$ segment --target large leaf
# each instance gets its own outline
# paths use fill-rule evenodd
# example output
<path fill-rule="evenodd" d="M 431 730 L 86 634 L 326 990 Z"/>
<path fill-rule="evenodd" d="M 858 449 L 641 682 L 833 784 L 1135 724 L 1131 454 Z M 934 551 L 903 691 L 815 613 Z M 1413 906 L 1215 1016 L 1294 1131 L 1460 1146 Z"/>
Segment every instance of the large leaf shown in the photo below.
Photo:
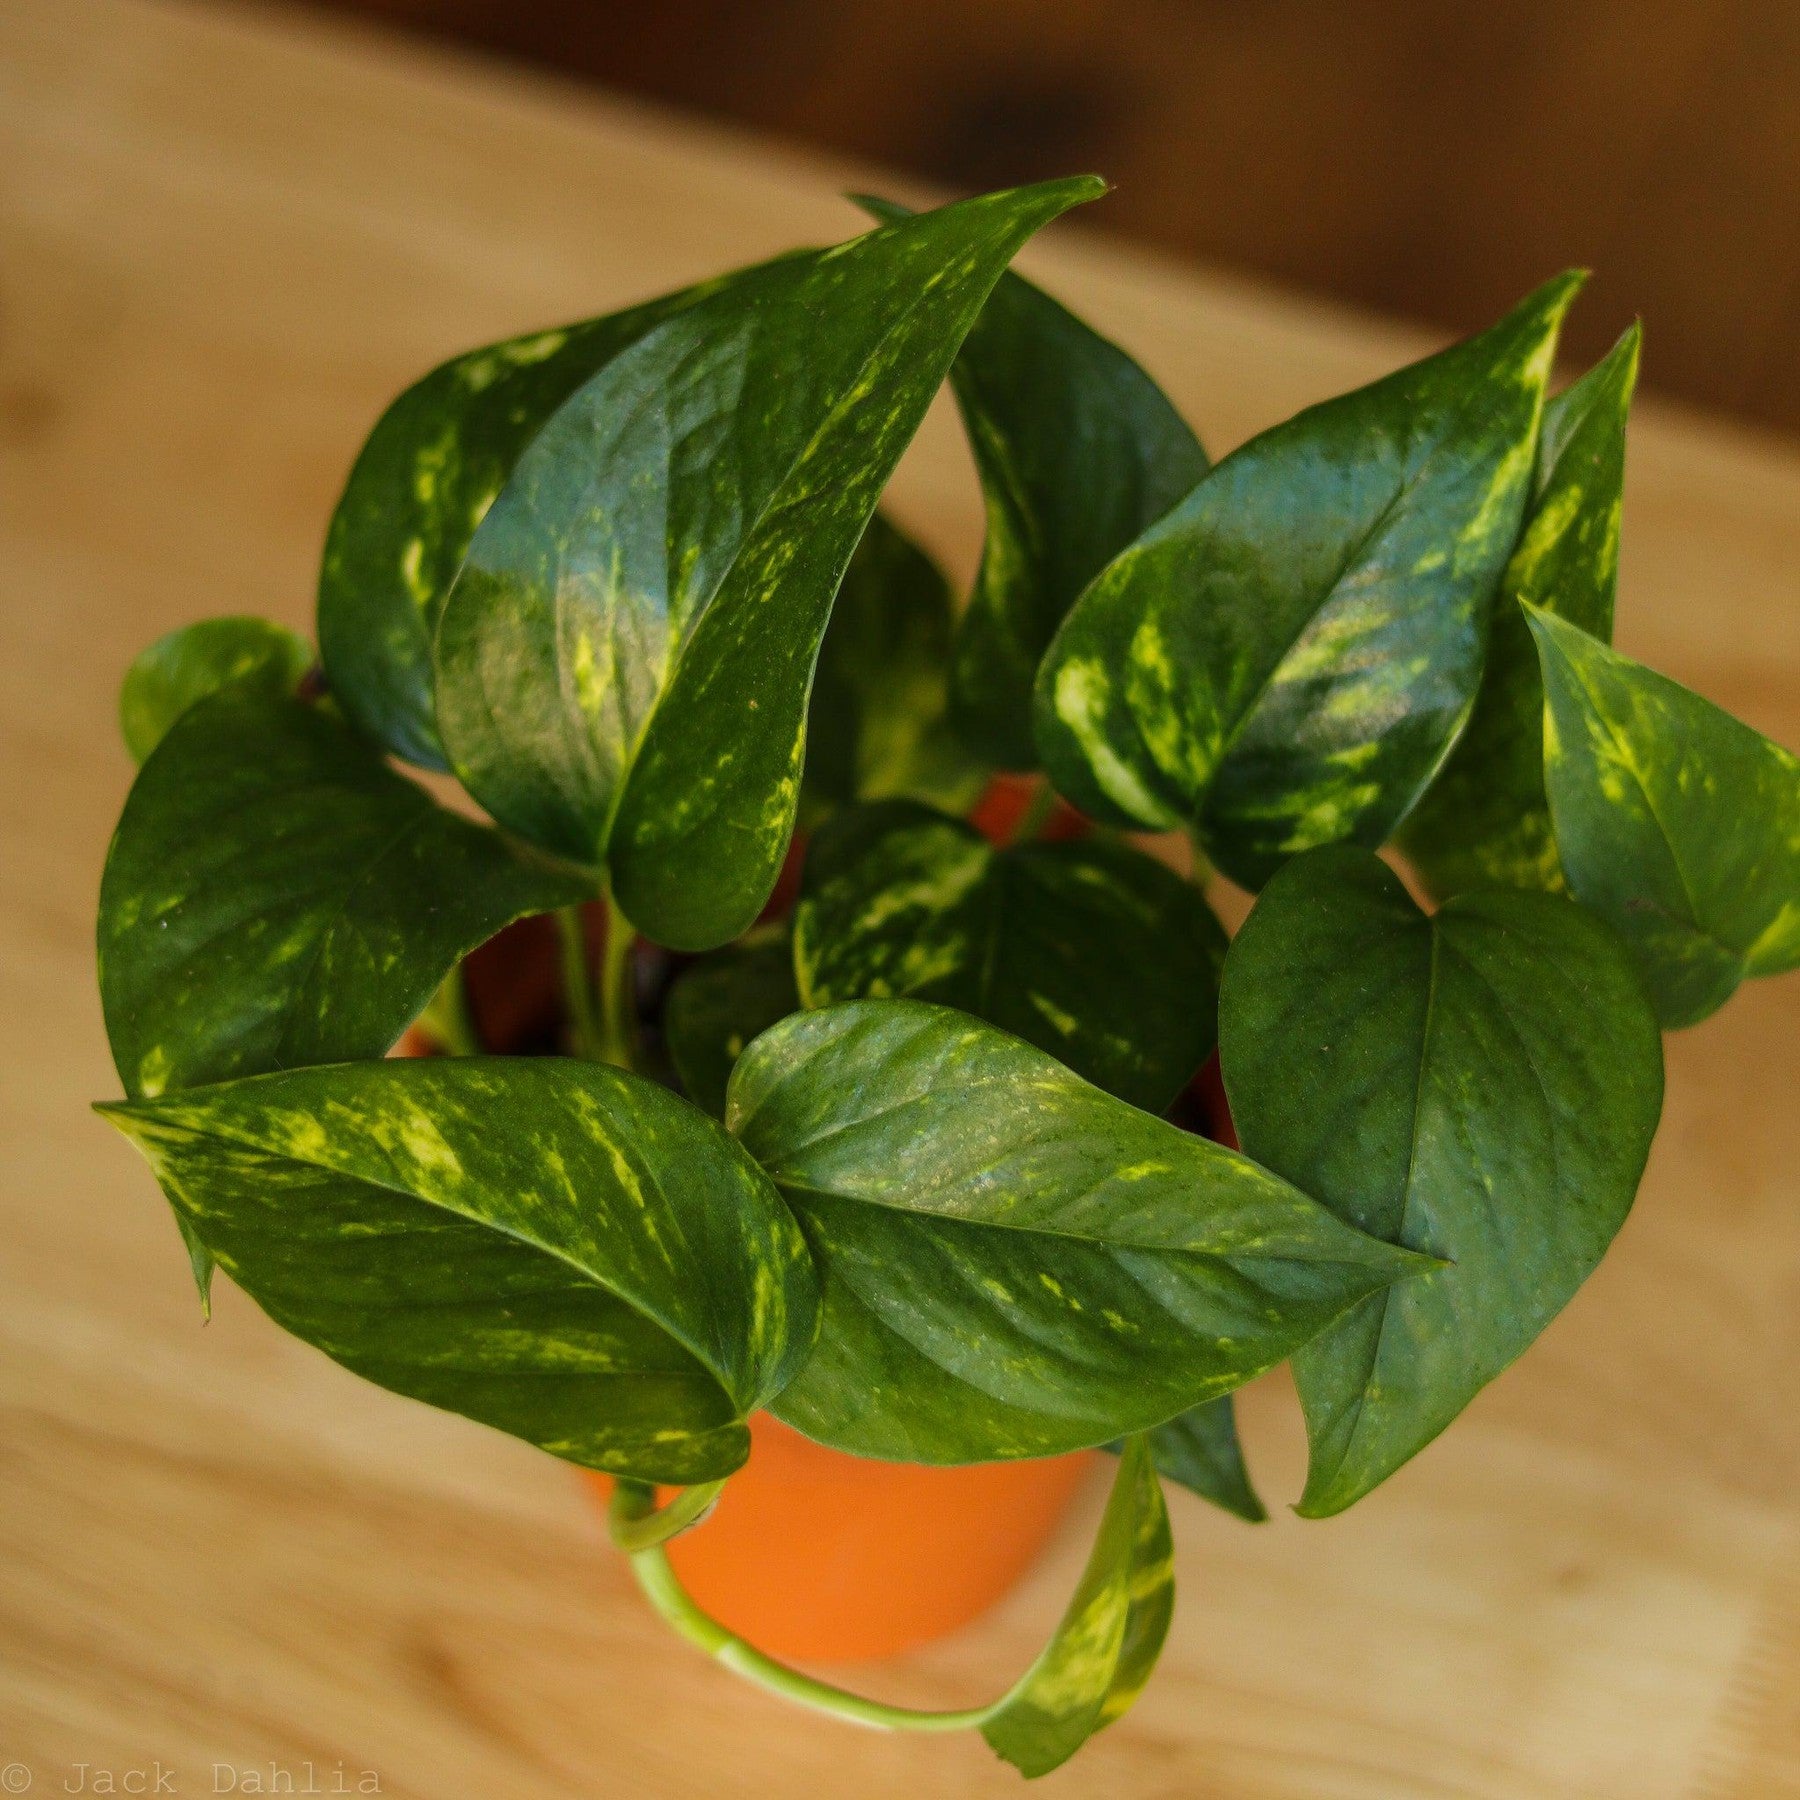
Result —
<path fill-rule="evenodd" d="M 1481 675 L 1494 589 L 1516 538 L 1530 482 L 1544 387 L 1560 320 L 1579 282 L 1569 275 L 1545 285 L 1491 331 L 1269 430 L 1223 460 L 1184 501 L 1100 572 L 1068 616 L 1038 674 L 1035 726 L 1047 769 L 1069 799 L 1098 818 L 1160 828 L 1195 821 L 1214 860 L 1237 881 L 1256 887 L 1289 855 L 1320 842 L 1382 842 L 1426 788 L 1465 721 Z"/>
<path fill-rule="evenodd" d="M 663 1028 L 672 1063 L 690 1100 L 716 1118 L 724 1117 L 728 1079 L 739 1055 L 752 1038 L 799 1008 L 790 930 L 784 925 L 769 927 L 704 958 L 680 974 L 671 987 L 663 1014 Z"/>
<path fill-rule="evenodd" d="M 1250 1523 L 1266 1522 L 1267 1513 L 1250 1480 L 1236 1426 L 1234 1396 L 1227 1396 L 1202 1404 L 1154 1429 L 1148 1437 L 1158 1474 Z"/>
<path fill-rule="evenodd" d="M 816 1352 L 771 1409 L 812 1437 L 858 1454 L 936 1464 L 1035 1456 L 1098 1444 L 1160 1423 L 1277 1363 L 1355 1303 L 1420 1263 L 1340 1223 L 1326 1209 L 1249 1161 L 1103 1094 L 1036 1049 L 964 1014 L 914 1001 L 863 1001 L 794 1016 L 761 1035 L 740 1058 L 729 1089 L 727 1123 L 790 1199 L 821 1267 L 825 1310 Z"/>
<path fill-rule="evenodd" d="M 1547 612 L 1533 609 L 1529 618 L 1545 683 L 1544 772 L 1559 854 L 1574 894 L 1609 920 L 1627 941 L 1664 1025 L 1693 1024 L 1721 1006 L 1743 979 L 1800 967 L 1800 759 L 1689 690 L 1627 658 Z"/>
<path fill-rule="evenodd" d="M 949 725 L 947 689 L 953 603 L 947 579 L 928 556 L 878 513 L 873 516 L 843 579 L 821 649 L 811 697 L 801 800 L 801 824 L 809 826 L 839 807 L 863 800 L 910 796 L 959 812 L 974 802 L 985 784 L 987 772 L 963 747 Z"/>
<path fill-rule="evenodd" d="M 1165 1507 L 1147 1443 L 1140 1436 L 1127 1442 L 1097 1537 L 1078 1587 L 1053 1637 L 1025 1675 L 988 1713 L 979 1728 L 994 1751 L 1028 1777 L 1044 1775 L 1068 1760 L 1093 1734 L 1126 1713 L 1148 1681 L 1166 1636 L 1174 1604 L 1173 1546 Z"/>
<path fill-rule="evenodd" d="M 594 374 L 661 323 L 711 293 L 757 278 L 760 269 L 750 269 L 604 317 L 507 340 L 452 358 L 407 389 L 386 410 L 358 456 L 330 525 L 320 576 L 317 618 L 321 652 L 333 691 L 352 719 L 399 754 L 430 768 L 447 768 L 433 706 L 432 645 L 443 604 L 478 525 L 545 421 Z"/>
<path fill-rule="evenodd" d="M 793 825 L 802 765 L 807 694 L 835 592 L 883 486 L 994 281 L 1032 230 L 1103 188 L 1091 177 L 982 197 L 877 230 L 826 253 L 790 258 L 664 322 L 592 378 L 538 433 L 475 534 L 441 619 L 436 645 L 438 726 L 459 775 L 496 818 L 529 839 L 583 862 L 608 861 L 615 896 L 640 930 L 677 948 L 710 948 L 748 927 L 775 882 Z"/>
<path fill-rule="evenodd" d="M 1402 829 L 1401 840 L 1410 860 L 1440 898 L 1465 889 L 1498 886 L 1564 888 L 1543 786 L 1543 690 L 1533 641 L 1518 599 L 1537 604 L 1602 639 L 1610 639 L 1616 586 L 1628 410 L 1637 375 L 1640 333 L 1634 325 L 1600 364 L 1545 406 L 1532 500 L 1524 529 L 1502 580 L 1482 682 L 1468 725 L 1440 776 Z"/>
<path fill-rule="evenodd" d="M 951 380 L 982 483 L 988 525 L 981 564 L 956 636 L 952 680 L 954 714 L 963 738 L 989 761 L 1016 770 L 1037 766 L 1030 704 L 1036 670 L 1061 620 L 1095 574 L 1194 487 L 1209 465 L 1197 438 L 1152 379 L 1128 355 L 1034 285 L 1011 273 L 999 281 L 952 367 Z M 859 196 L 860 204 L 882 219 L 908 216 L 893 203 Z"/>
<path fill-rule="evenodd" d="M 288 1066 L 380 1056 L 424 1006 L 455 961 L 513 919 L 581 899 L 592 884 L 446 809 L 387 767 L 369 744 L 325 711 L 242 687 L 201 702 L 180 718 L 138 775 L 114 837 L 102 884 L 98 936 L 101 996 L 114 1058 L 127 1093 L 143 1096 Z"/>
<path fill-rule="evenodd" d="M 1166 1109 L 1216 1043 L 1217 983 L 1226 943 L 1223 929 L 1196 888 L 1152 858 L 1121 844 L 1095 840 L 996 848 L 971 826 L 911 803 L 894 802 L 839 815 L 810 843 L 795 924 L 795 968 L 803 1001 L 812 1008 L 862 998 L 912 997 L 958 1007 L 1033 1043 L 1103 1089 L 1150 1111 Z"/>
<path fill-rule="evenodd" d="M 501 1428 L 569 1460 L 647 1480 L 692 1483 L 727 1475 L 748 1456 L 747 1416 L 777 1392 L 812 1338 L 817 1288 L 802 1236 L 769 1183 L 717 1125 L 654 1084 L 598 1065 L 544 1058 L 379 1061 L 296 1071 L 99 1108 L 146 1152 L 174 1208 L 222 1266 L 278 1324 L 379 1385 Z"/>
<path fill-rule="evenodd" d="M 1445 1259 L 1445 1265 L 1370 1298 L 1294 1358 L 1312 1448 L 1301 1513 L 1319 1517 L 1345 1508 L 1415 1454 L 1536 1338 L 1593 1269 L 1628 1213 L 1658 1119 L 1662 1088 L 1660 1037 L 1624 949 L 1604 924 L 1565 897 L 1523 891 L 1459 896 L 1429 918 L 1415 906 L 1391 870 L 1370 852 L 1336 846 L 1296 860 L 1269 884 L 1228 955 L 1221 1004 L 1222 1060 L 1232 1113 L 1245 1150 L 1364 1230 Z"/>
<path fill-rule="evenodd" d="M 227 687 L 244 683 L 276 696 L 293 693 L 312 664 L 312 652 L 304 640 L 286 628 L 256 617 L 234 616 L 203 620 L 168 633 L 140 653 L 133 661 L 122 684 L 119 707 L 122 736 L 134 761 L 141 765 L 180 716 L 198 702 Z"/>

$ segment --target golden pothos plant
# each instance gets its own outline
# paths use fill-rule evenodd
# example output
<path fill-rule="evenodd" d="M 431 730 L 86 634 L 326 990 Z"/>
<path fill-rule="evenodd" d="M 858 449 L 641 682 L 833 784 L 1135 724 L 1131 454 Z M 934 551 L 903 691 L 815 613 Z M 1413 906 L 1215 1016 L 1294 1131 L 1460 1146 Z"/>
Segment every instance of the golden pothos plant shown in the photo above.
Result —
<path fill-rule="evenodd" d="M 1164 1477 L 1260 1518 L 1232 1424 L 1232 1390 L 1291 1359 L 1312 1445 L 1302 1514 L 1339 1512 L 1417 1453 L 1540 1333 L 1600 1259 L 1630 1208 L 1661 1107 L 1661 1037 L 1800 958 L 1800 775 L 1793 755 L 1609 647 L 1636 333 L 1554 399 L 1546 391 L 1574 275 L 1552 279 L 1487 332 L 1264 432 L 1216 463 L 1144 370 L 1007 266 L 1028 236 L 1103 186 L 1076 178 L 912 214 L 872 201 L 876 228 L 605 317 L 475 350 L 424 376 L 375 425 L 330 524 L 319 586 L 318 648 L 257 619 L 205 620 L 151 646 L 127 674 L 121 715 L 139 771 L 108 856 L 99 916 L 100 992 L 125 1097 L 101 1109 L 155 1164 L 202 1288 L 219 1266 L 275 1320 L 360 1375 L 620 1478 L 612 1533 L 671 1624 L 737 1672 L 825 1711 L 896 1728 L 975 1728 L 1027 1775 L 1053 1768 L 1128 1706 L 1150 1673 L 1173 1606 Z M 781 1666 L 698 1611 L 662 1551 L 744 1463 L 757 1408 L 842 1451 L 940 1465 L 1122 1446 L 1112 1498 L 1075 1601 L 1034 1668 L 991 1706 L 923 1715 L 860 1699 Z M 986 548 L 967 603 L 877 506 L 901 453 L 946 379 L 960 404 L 988 507 Z M 515 920 L 559 917 L 568 994 L 555 1054 L 491 1054 L 465 1004 L 462 961 Z M 1216 1050 L 1241 1152 L 1168 1117 Z M 967 817 L 996 766 L 1037 780 L 1039 799 L 998 843 Z M 1205 893 L 1212 869 L 1257 895 L 1230 945 Z M 452 773 L 489 823 L 441 804 L 399 764 Z M 1170 830 L 1193 841 L 1191 880 L 1142 847 Z M 388 1059 L 415 1020 L 446 1055 Z M 797 895 L 770 904 L 804 840 Z M 604 913 L 597 967 L 583 915 Z"/>

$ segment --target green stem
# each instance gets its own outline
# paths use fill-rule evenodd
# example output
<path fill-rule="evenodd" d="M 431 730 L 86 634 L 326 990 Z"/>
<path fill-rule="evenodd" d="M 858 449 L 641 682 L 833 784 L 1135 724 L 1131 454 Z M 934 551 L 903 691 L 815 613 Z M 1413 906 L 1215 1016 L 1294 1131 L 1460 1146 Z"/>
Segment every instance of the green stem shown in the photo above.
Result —
<path fill-rule="evenodd" d="M 1213 873 L 1212 865 L 1204 847 L 1199 828 L 1196 824 L 1189 827 L 1188 834 L 1191 856 L 1189 878 L 1192 884 L 1204 890 L 1208 885 Z"/>
<path fill-rule="evenodd" d="M 469 1008 L 461 962 L 448 973 L 419 1019 L 419 1024 L 449 1054 L 455 1056 L 479 1055 L 482 1049 Z"/>
<path fill-rule="evenodd" d="M 604 1060 L 602 1028 L 588 956 L 583 911 L 579 905 L 558 909 L 555 914 L 561 948 L 565 999 L 575 1055 L 591 1060 Z"/>
<path fill-rule="evenodd" d="M 1057 801 L 1056 791 L 1045 779 L 1040 784 L 1007 839 L 1008 845 L 1017 845 L 1035 840 L 1054 814 Z"/>
<path fill-rule="evenodd" d="M 790 1701 L 837 1718 L 879 1729 L 944 1732 L 980 1727 L 994 1711 L 993 1705 L 958 1711 L 922 1711 L 871 1700 L 807 1676 L 765 1655 L 700 1609 L 681 1586 L 660 1543 L 629 1554 L 633 1574 L 653 1609 L 681 1636 L 739 1676 Z M 643 1519 L 643 1508 L 653 1500 L 650 1491 L 640 1484 L 620 1482 L 611 1505 L 614 1535 Z M 677 1500 L 664 1514 L 682 1504 Z"/>
<path fill-rule="evenodd" d="M 629 1555 L 660 1546 L 702 1520 L 711 1510 L 726 1483 L 723 1479 L 682 1489 L 674 1500 L 659 1510 L 641 1511 L 641 1507 L 653 1504 L 653 1490 L 643 1489 L 646 1498 L 634 1496 L 623 1505 L 615 1505 L 609 1512 L 609 1534 L 614 1547 Z M 636 1485 L 620 1479 L 619 1489 Z"/>
<path fill-rule="evenodd" d="M 601 1011 L 599 1045 L 600 1059 L 629 1071 L 636 1065 L 636 992 L 632 950 L 638 935 L 608 890 L 606 898 L 605 932 L 600 992 Z"/>

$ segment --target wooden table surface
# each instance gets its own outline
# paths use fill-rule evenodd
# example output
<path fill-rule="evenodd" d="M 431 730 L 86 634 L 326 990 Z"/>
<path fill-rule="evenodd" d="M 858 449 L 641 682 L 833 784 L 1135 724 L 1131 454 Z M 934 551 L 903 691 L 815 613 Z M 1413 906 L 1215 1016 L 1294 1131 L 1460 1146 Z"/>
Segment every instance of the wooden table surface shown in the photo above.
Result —
<path fill-rule="evenodd" d="M 605 1546 L 574 1474 L 504 1438 L 368 1388 L 272 1328 L 232 1291 L 202 1331 L 173 1226 L 141 1162 L 84 1105 L 116 1091 L 93 992 L 91 918 L 104 846 L 131 772 L 112 725 L 117 675 L 143 642 L 194 615 L 248 610 L 305 624 L 324 520 L 359 439 L 393 390 L 452 349 L 614 306 L 786 246 L 858 228 L 838 189 L 869 177 L 545 84 L 275 14 L 83 0 L 0 0 L 0 1160 L 0 1393 L 0 1791 L 54 1792 L 161 1763 L 184 1793 L 268 1789 L 272 1768 L 441 1800 L 544 1800 L 551 1796 L 974 1796 L 1017 1791 L 978 1741 L 888 1738 L 789 1713 L 664 1639 Z M 1760 1800 L 1800 1794 L 1800 981 L 1758 984 L 1669 1046 L 1669 1106 L 1644 1191 L 1614 1255 L 1525 1362 L 1484 1394 L 1450 1435 L 1344 1520 L 1247 1528 L 1177 1496 L 1181 1605 L 1163 1666 L 1137 1710 L 1051 1781 L 1054 1794 L 1246 1800 Z M 1646 407 L 1633 439 L 1620 640 L 1790 744 L 1800 744 L 1800 459 L 1791 447 Z M 1094 230 L 1062 228 L 1024 262 L 1146 361 L 1217 449 L 1420 348 L 1413 334 L 1120 252 Z M 941 1705 L 984 1697 L 1030 1656 L 1084 1555 L 1092 1506 L 1023 1591 L 959 1639 L 865 1679 L 887 1693 Z M 979 505 L 954 425 L 939 407 L 896 483 L 898 510 L 965 570 L 978 543 Z M 1274 1378 L 1246 1396 L 1248 1451 L 1275 1501 L 1298 1493 L 1303 1449 L 1288 1387 Z"/>

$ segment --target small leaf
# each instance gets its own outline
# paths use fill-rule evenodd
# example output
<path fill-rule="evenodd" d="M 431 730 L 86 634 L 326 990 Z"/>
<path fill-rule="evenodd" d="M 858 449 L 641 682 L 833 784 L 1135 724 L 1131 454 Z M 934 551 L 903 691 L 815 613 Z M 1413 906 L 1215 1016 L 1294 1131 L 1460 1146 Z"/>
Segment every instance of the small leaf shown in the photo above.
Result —
<path fill-rule="evenodd" d="M 140 766 L 179 717 L 199 701 L 228 686 L 247 682 L 259 691 L 277 695 L 292 694 L 312 664 L 312 652 L 305 640 L 286 628 L 255 617 L 232 616 L 203 620 L 168 633 L 140 653 L 129 668 L 120 692 L 120 727 L 128 752 Z"/>
<path fill-rule="evenodd" d="M 1197 889 L 1154 859 L 1119 843 L 1091 840 L 994 848 L 974 827 L 911 803 L 895 802 L 841 814 L 810 843 L 795 921 L 795 967 L 802 998 L 810 1008 L 861 998 L 909 997 L 952 1005 L 1022 1037 L 1102 1088 L 1152 1112 L 1166 1108 L 1216 1044 L 1217 983 L 1226 943 L 1223 929 Z"/>
<path fill-rule="evenodd" d="M 862 801 L 906 796 L 962 812 L 986 785 L 986 770 L 967 753 L 950 728 L 947 712 L 948 661 L 953 604 L 947 579 L 927 555 L 878 513 L 872 517 L 840 587 L 820 653 L 811 697 L 800 818 L 809 828 L 838 808 Z"/>
<path fill-rule="evenodd" d="M 432 644 L 443 606 L 476 529 L 523 453 L 548 419 L 590 378 L 658 325 L 713 293 L 759 276 L 752 268 L 614 314 L 503 341 L 452 358 L 411 386 L 387 408 L 359 455 L 331 521 L 321 572 L 317 609 L 321 652 L 334 697 L 366 732 L 412 762 L 440 770 L 448 767 L 438 735 L 432 693 Z"/>
<path fill-rule="evenodd" d="M 1597 1264 L 1631 1206 L 1658 1118 L 1662 1089 L 1661 1041 L 1624 949 L 1602 923 L 1566 897 L 1502 891 L 1459 897 L 1428 918 L 1372 853 L 1339 846 L 1295 860 L 1268 885 L 1228 955 L 1221 1001 L 1222 1069 L 1244 1149 L 1360 1229 L 1444 1259 L 1444 1265 L 1366 1300 L 1293 1360 L 1313 1454 L 1300 1513 L 1320 1517 L 1352 1504 L 1422 1448 L 1535 1339 Z"/>
<path fill-rule="evenodd" d="M 330 715 L 301 703 L 234 688 L 184 713 L 140 772 L 115 834 L 102 883 L 98 937 L 101 997 L 115 1061 L 128 1094 L 148 1095 L 284 1066 L 381 1056 L 421 1009 L 456 960 L 512 920 L 587 897 L 591 883 L 446 810 L 389 768 L 369 744 Z"/>
<path fill-rule="evenodd" d="M 1236 1428 L 1234 1396 L 1228 1395 L 1194 1408 L 1155 1428 L 1148 1436 L 1158 1473 L 1249 1523 L 1265 1522 L 1268 1515 L 1249 1478 Z"/>
<path fill-rule="evenodd" d="M 745 1046 L 760 1033 L 799 1008 L 790 932 L 782 926 L 767 928 L 710 955 L 683 972 L 673 984 L 664 1009 L 663 1025 L 670 1056 L 687 1096 L 714 1118 L 723 1118 L 730 1074 Z"/>
<path fill-rule="evenodd" d="M 673 948 L 710 949 L 752 924 L 777 877 L 795 820 L 810 682 L 836 590 L 881 491 L 989 290 L 1021 243 L 1050 218 L 1103 190 L 1085 178 L 977 198 L 877 230 L 828 252 L 791 258 L 670 318 L 605 367 L 545 424 L 475 534 L 444 611 L 436 642 L 438 724 L 458 775 L 496 818 L 531 841 L 583 863 L 608 862 L 614 894 L 636 927 Z"/>
<path fill-rule="evenodd" d="M 757 1039 L 740 1059 L 731 1081 L 726 1121 L 799 1213 L 823 1276 L 824 1316 L 815 1353 L 771 1410 L 812 1437 L 850 1452 L 896 1460 L 951 1463 L 1042 1455 L 1099 1444 L 1160 1423 L 1272 1366 L 1366 1295 L 1422 1264 L 1363 1235 L 1252 1162 L 1111 1098 L 1017 1038 L 947 1008 L 893 1000 L 857 1002 L 788 1018 Z"/>
<path fill-rule="evenodd" d="M 1558 327 L 1579 280 L 1565 275 L 1541 288 L 1490 331 L 1356 392 L 1312 408 L 1241 447 L 1094 579 L 1065 621 L 1037 677 L 1036 728 L 1046 767 L 1069 800 L 1099 819 L 1159 828 L 1195 822 L 1211 858 L 1236 881 L 1255 888 L 1290 854 L 1324 842 L 1381 843 L 1417 801 L 1464 724 L 1480 678 L 1495 586 L 1515 542 L 1529 486 L 1543 393 Z"/>
<path fill-rule="evenodd" d="M 1692 1025 L 1720 1007 L 1744 978 L 1776 974 L 1800 966 L 1800 759 L 1688 689 L 1606 647 L 1573 625 L 1533 607 L 1527 613 L 1544 677 L 1544 775 L 1561 860 L 1574 895 L 1609 921 L 1627 942 L 1664 1026 Z"/>
<path fill-rule="evenodd" d="M 1126 1444 L 1096 1541 L 1079 1585 L 1055 1633 L 1033 1665 L 981 1724 L 981 1733 L 994 1751 L 1028 1778 L 1044 1775 L 1068 1760 L 1093 1734 L 1126 1713 L 1148 1681 L 1165 1639 L 1174 1604 L 1173 1546 L 1163 1498 L 1145 1439 L 1136 1436 Z"/>
<path fill-rule="evenodd" d="M 1193 488 L 1209 467 L 1204 450 L 1162 391 L 1135 361 L 1036 286 L 1009 272 L 996 286 L 951 369 L 951 380 L 983 486 L 988 532 L 974 588 L 957 630 L 952 677 L 954 716 L 964 740 L 989 761 L 1013 770 L 1037 767 L 1031 708 L 1033 678 L 1060 622 L 1094 575 Z M 882 220 L 908 215 L 893 203 L 859 196 L 859 203 Z"/>
<path fill-rule="evenodd" d="M 1502 579 L 1483 679 L 1468 725 L 1440 776 L 1401 830 L 1401 842 L 1410 860 L 1437 896 L 1498 885 L 1564 890 L 1544 791 L 1543 690 L 1534 643 L 1517 600 L 1527 600 L 1608 641 L 1612 633 L 1628 411 L 1637 375 L 1640 333 L 1634 325 L 1601 363 L 1545 407 L 1533 496 L 1523 532 Z"/>
<path fill-rule="evenodd" d="M 500 1428 L 571 1461 L 643 1479 L 694 1484 L 730 1473 L 748 1456 L 747 1415 L 771 1399 L 811 1341 L 817 1289 L 803 1239 L 770 1184 L 717 1125 L 655 1084 L 600 1066 L 548 1058 L 456 1058 L 362 1063 L 295 1071 L 98 1108 L 145 1152 L 177 1213 L 234 1280 L 281 1326 L 378 1385 Z"/>

